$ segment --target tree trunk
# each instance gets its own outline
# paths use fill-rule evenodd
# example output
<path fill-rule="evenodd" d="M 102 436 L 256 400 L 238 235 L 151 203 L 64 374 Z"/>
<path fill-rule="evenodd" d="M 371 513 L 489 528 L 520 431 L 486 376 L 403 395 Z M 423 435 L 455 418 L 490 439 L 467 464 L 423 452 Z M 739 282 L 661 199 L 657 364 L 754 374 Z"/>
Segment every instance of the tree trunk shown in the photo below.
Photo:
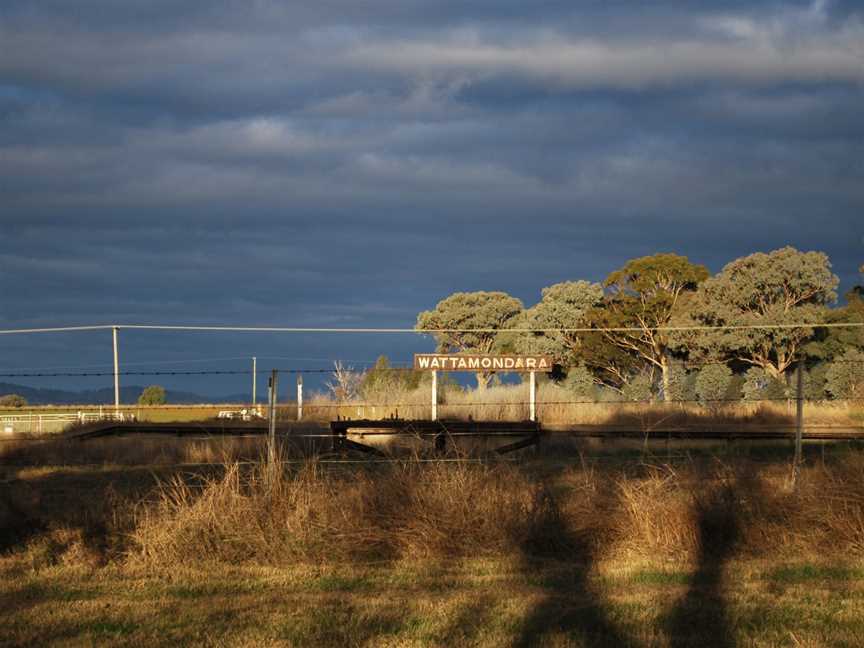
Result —
<path fill-rule="evenodd" d="M 768 362 L 762 366 L 766 373 L 773 378 L 778 379 L 782 379 L 782 373 L 772 362 Z"/>
<path fill-rule="evenodd" d="M 476 372 L 477 389 L 482 391 L 486 389 L 492 377 L 492 373 L 486 372 Z"/>
<path fill-rule="evenodd" d="M 665 354 L 660 357 L 662 382 L 663 398 L 664 402 L 671 402 L 670 387 L 671 370 L 669 363 L 668 358 Z"/>

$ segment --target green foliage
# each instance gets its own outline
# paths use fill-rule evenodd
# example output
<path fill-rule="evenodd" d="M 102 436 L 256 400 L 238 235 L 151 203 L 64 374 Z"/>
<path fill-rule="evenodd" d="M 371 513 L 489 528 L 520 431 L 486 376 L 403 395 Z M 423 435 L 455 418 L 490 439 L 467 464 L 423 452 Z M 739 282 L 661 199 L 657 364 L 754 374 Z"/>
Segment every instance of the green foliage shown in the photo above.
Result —
<path fill-rule="evenodd" d="M 839 282 L 826 255 L 820 252 L 800 252 L 790 246 L 768 253 L 756 253 L 728 263 L 719 274 L 705 281 L 700 287 L 692 316 L 694 323 L 714 326 L 806 323 L 824 322 L 827 315 L 825 306 L 836 299 L 835 290 Z M 698 349 L 703 357 L 725 361 L 739 359 L 763 368 L 771 375 L 779 377 L 801 355 L 802 347 L 815 336 L 813 328 L 725 330 L 678 336 L 679 344 Z"/>
<path fill-rule="evenodd" d="M 660 306 L 659 311 L 668 311 L 671 305 L 684 290 L 695 290 L 700 283 L 709 277 L 710 273 L 704 265 L 690 263 L 687 257 L 669 253 L 661 253 L 628 261 L 622 268 L 611 273 L 603 284 L 617 295 L 627 295 L 639 298 L 645 304 L 648 311 L 656 310 L 649 305 L 653 303 Z"/>
<path fill-rule="evenodd" d="M 727 399 L 733 376 L 731 369 L 726 364 L 713 364 L 702 367 L 699 371 L 695 380 L 695 391 L 698 399 L 705 404 L 710 404 L 712 405 Z"/>
<path fill-rule="evenodd" d="M 630 401 L 644 402 L 653 400 L 654 396 L 653 389 L 653 383 L 650 373 L 646 372 L 642 372 L 634 377 L 623 386 L 622 393 L 624 399 Z"/>
<path fill-rule="evenodd" d="M 725 399 L 729 401 L 741 399 L 743 394 L 743 388 L 745 381 L 745 377 L 742 375 L 734 372 L 726 391 Z"/>
<path fill-rule="evenodd" d="M 582 280 L 560 283 L 544 288 L 540 302 L 524 312 L 518 323 L 518 328 L 545 329 L 581 328 L 586 326 L 586 315 L 594 307 L 601 303 L 603 296 L 603 288 L 598 284 Z M 575 363 L 577 355 L 582 345 L 583 334 L 561 331 L 527 334 L 520 334 L 515 337 L 514 348 L 518 353 L 534 353 L 551 355 L 559 365 L 568 366 Z"/>
<path fill-rule="evenodd" d="M 138 400 L 138 404 L 143 406 L 154 405 L 162 405 L 166 403 L 166 393 L 164 388 L 159 385 L 150 385 L 143 390 Z"/>
<path fill-rule="evenodd" d="M 16 394 L 7 394 L 0 397 L 0 407 L 9 408 L 19 408 L 27 406 L 27 400 L 23 396 Z"/>
<path fill-rule="evenodd" d="M 593 375 L 584 365 L 580 364 L 569 368 L 566 377 L 561 384 L 581 400 L 585 400 L 594 399 L 597 390 L 597 386 Z"/>
<path fill-rule="evenodd" d="M 826 399 L 828 395 L 826 390 L 827 384 L 827 373 L 830 367 L 829 363 L 819 363 L 804 373 L 804 398 L 810 400 L 822 400 Z"/>
<path fill-rule="evenodd" d="M 679 362 L 671 362 L 669 369 L 669 381 L 668 396 L 664 400 L 682 402 L 693 401 L 697 400 L 696 389 L 695 391 L 696 372 L 688 372 L 683 363 Z"/>
<path fill-rule="evenodd" d="M 751 367 L 745 374 L 742 388 L 744 399 L 751 400 L 771 399 L 773 400 L 793 397 L 786 383 L 783 379 L 773 376 L 760 367 Z"/>
<path fill-rule="evenodd" d="M 438 352 L 464 352 L 487 353 L 493 351 L 498 335 L 498 329 L 507 327 L 513 318 L 520 314 L 523 307 L 521 301 L 503 292 L 455 293 L 439 302 L 434 310 L 419 313 L 415 329 L 420 330 L 453 329 L 476 329 L 476 331 L 460 332 L 436 332 L 432 334 L 438 343 Z"/>
<path fill-rule="evenodd" d="M 388 357 L 382 354 L 376 361 L 375 365 L 364 374 L 360 383 L 359 390 L 364 399 L 371 400 L 393 394 L 416 390 L 420 385 L 423 378 L 423 372 L 407 369 L 395 368 L 391 366 Z"/>
<path fill-rule="evenodd" d="M 864 398 L 864 352 L 856 350 L 850 350 L 834 362 L 826 372 L 826 390 L 833 397 L 838 399 L 859 398 Z"/>
<path fill-rule="evenodd" d="M 830 361 L 841 356 L 850 348 L 864 350 L 864 327 L 838 327 L 827 329 L 818 329 L 813 338 L 805 347 L 804 351 L 808 357 L 826 361 Z M 826 323 L 838 324 L 849 323 L 864 324 L 864 300 L 849 293 L 846 296 L 849 301 L 846 306 L 828 311 L 825 318 Z"/>
<path fill-rule="evenodd" d="M 421 312 L 418 316 L 416 330 L 438 331 L 432 333 L 438 344 L 438 352 L 443 353 L 463 352 L 484 353 L 491 353 L 500 342 L 499 329 L 510 327 L 512 323 L 524 309 L 521 301 L 503 292 L 481 292 L 455 293 L 439 302 L 434 310 Z M 480 371 L 477 375 L 478 387 L 485 388 L 491 375 Z M 463 329 L 463 331 L 447 331 L 442 329 Z"/>
<path fill-rule="evenodd" d="M 595 312 L 594 324 L 599 327 L 638 329 L 631 331 L 606 331 L 603 335 L 606 342 L 633 356 L 640 371 L 661 371 L 664 398 L 670 398 L 669 375 L 670 335 L 655 328 L 668 326 L 680 307 L 702 282 L 708 278 L 709 272 L 705 266 L 691 263 L 686 257 L 673 254 L 657 254 L 631 260 L 620 269 L 611 273 L 604 282 L 608 295 L 601 310 Z"/>
<path fill-rule="evenodd" d="M 856 285 L 845 295 L 847 299 L 850 303 L 856 302 L 864 305 L 864 285 Z M 864 276 L 864 265 L 859 267 L 859 272 Z"/>

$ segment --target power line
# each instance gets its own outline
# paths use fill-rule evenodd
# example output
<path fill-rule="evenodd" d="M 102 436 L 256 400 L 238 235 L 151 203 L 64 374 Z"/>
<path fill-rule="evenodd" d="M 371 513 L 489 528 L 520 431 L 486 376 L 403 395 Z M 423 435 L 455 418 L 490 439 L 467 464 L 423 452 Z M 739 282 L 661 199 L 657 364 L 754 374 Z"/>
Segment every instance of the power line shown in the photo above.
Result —
<path fill-rule="evenodd" d="M 250 375 L 254 372 L 250 370 L 207 370 L 195 371 L 189 370 L 167 371 L 139 371 L 119 372 L 117 376 L 197 376 L 220 375 Z M 62 377 L 97 377 L 114 376 L 115 372 L 33 372 L 31 373 L 0 373 L 0 378 Z M 324 373 L 328 374 L 333 373 L 333 369 L 277 369 L 278 373 L 297 374 L 302 373 L 307 374 Z M 254 373 L 263 374 L 270 373 L 273 369 L 261 369 Z"/>
<path fill-rule="evenodd" d="M 220 375 L 249 375 L 253 374 L 253 369 L 231 370 L 213 369 L 211 370 L 183 370 L 127 371 L 119 372 L 118 376 L 197 376 Z M 0 373 L 0 378 L 71 377 L 103 377 L 115 375 L 113 371 L 75 372 L 51 372 L 36 371 L 32 372 L 16 372 Z M 275 369 L 278 373 L 294 374 L 330 374 L 336 371 L 331 368 L 327 369 L 317 368 L 285 368 L 274 367 L 255 371 L 258 374 L 268 374 Z M 718 361 L 707 361 L 703 363 L 684 362 L 680 366 L 684 369 L 694 369 L 712 365 L 725 365 L 729 363 Z M 839 364 L 864 364 L 864 361 L 836 359 L 822 364 L 832 365 Z M 389 365 L 387 371 L 411 372 L 415 370 L 413 366 L 399 366 Z M 345 371 L 352 371 L 351 367 L 345 367 Z M 128 363 L 132 364 L 150 364 L 148 363 Z M 508 373 L 505 371 L 496 373 Z"/>
<path fill-rule="evenodd" d="M 146 361 L 138 361 L 124 362 L 123 365 L 132 365 L 141 366 L 175 364 L 220 362 L 233 361 L 249 361 L 252 356 L 245 356 L 243 357 L 216 357 L 201 359 L 166 360 Z M 7 368 L 6 371 L 43 371 L 65 369 L 85 369 L 105 367 L 111 367 L 111 363 L 98 363 L 100 364 L 76 365 L 63 365 L 32 367 L 21 367 Z"/>
<path fill-rule="evenodd" d="M 661 332 L 729 331 L 734 330 L 784 330 L 806 328 L 864 328 L 864 322 L 851 322 L 809 323 L 803 322 L 787 324 L 713 325 L 665 326 L 651 327 L 583 327 L 535 328 L 443 328 L 433 329 L 395 328 L 335 328 L 313 327 L 278 327 L 191 325 L 151 325 L 129 324 L 99 325 L 41 328 L 0 329 L 0 335 L 124 329 L 129 330 L 153 330 L 176 331 L 298 333 L 402 334 L 403 333 L 426 335 L 440 333 L 587 333 L 618 332 L 642 332 L 646 331 Z"/>

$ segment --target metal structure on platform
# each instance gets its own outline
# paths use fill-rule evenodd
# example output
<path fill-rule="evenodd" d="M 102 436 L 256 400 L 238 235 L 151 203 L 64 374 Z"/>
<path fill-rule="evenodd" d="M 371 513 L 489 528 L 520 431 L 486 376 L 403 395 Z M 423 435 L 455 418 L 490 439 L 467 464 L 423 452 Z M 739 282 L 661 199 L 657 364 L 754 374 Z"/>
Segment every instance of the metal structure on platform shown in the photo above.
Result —
<path fill-rule="evenodd" d="M 332 451 L 356 450 L 364 453 L 383 456 L 383 452 L 377 448 L 348 438 L 349 431 L 362 431 L 362 435 L 395 435 L 430 440 L 433 444 L 435 453 L 444 454 L 452 444 L 454 439 L 460 437 L 519 437 L 519 440 L 494 448 L 495 453 L 503 454 L 530 447 L 539 445 L 542 432 L 540 424 L 535 421 L 505 422 L 446 420 L 412 420 L 394 418 L 377 420 L 360 420 L 340 419 L 330 422 L 331 440 Z"/>

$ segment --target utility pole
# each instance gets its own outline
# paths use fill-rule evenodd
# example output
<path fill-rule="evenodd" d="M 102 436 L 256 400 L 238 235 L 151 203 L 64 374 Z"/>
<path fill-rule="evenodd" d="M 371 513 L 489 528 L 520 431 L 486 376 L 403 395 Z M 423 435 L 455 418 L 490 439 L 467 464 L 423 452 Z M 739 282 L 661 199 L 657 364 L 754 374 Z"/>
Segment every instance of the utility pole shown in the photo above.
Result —
<path fill-rule="evenodd" d="M 252 361 L 252 402 L 253 408 L 256 404 L 257 398 L 257 358 L 253 356 Z"/>
<path fill-rule="evenodd" d="M 303 381 L 302 374 L 298 373 L 297 378 L 297 421 L 302 421 L 303 407 Z"/>
<path fill-rule="evenodd" d="M 273 369 L 270 377 L 268 390 L 269 394 L 269 403 L 270 407 L 269 411 L 268 440 L 268 462 L 271 467 L 275 465 L 276 453 L 275 433 L 276 425 L 277 403 L 277 385 L 278 371 Z"/>
<path fill-rule="evenodd" d="M 801 463 L 802 459 L 803 416 L 804 399 L 803 396 L 803 359 L 798 362 L 796 373 L 796 420 L 795 451 L 793 465 L 793 477 L 792 475 L 793 488 L 797 489 Z"/>
<path fill-rule="evenodd" d="M 113 337 L 114 374 L 114 392 L 115 416 L 119 418 L 120 402 L 119 373 L 119 360 L 118 337 L 118 326 L 112 327 Z"/>

